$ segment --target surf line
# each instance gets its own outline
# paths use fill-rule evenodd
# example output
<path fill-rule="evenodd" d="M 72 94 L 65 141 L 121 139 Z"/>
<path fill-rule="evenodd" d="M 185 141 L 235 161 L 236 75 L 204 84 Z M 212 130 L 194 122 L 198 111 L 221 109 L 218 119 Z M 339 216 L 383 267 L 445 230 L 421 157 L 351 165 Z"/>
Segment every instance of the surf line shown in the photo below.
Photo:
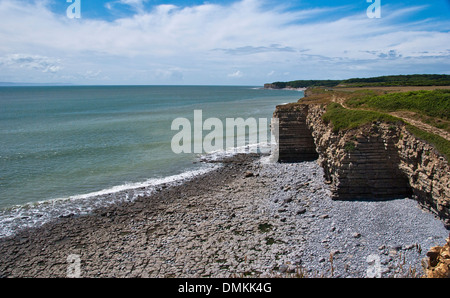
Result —
<path fill-rule="evenodd" d="M 171 149 L 175 154 L 188 153 L 209 153 L 230 148 L 245 147 L 246 143 L 246 138 L 241 138 L 236 140 L 237 143 L 235 147 L 235 136 L 245 136 L 248 130 L 248 144 L 263 144 L 268 142 L 268 118 L 262 118 L 258 119 L 252 118 L 245 119 L 241 118 L 226 118 L 225 125 L 219 118 L 209 118 L 203 121 L 203 117 L 202 110 L 194 110 L 194 122 L 192 126 L 190 119 L 184 118 L 177 118 L 173 120 L 171 127 L 171 131 L 180 131 L 173 136 L 171 143 Z M 275 138 L 275 142 L 278 143 L 276 139 L 279 134 L 279 120 L 276 118 L 272 118 L 270 127 L 271 139 Z M 203 131 L 212 131 L 206 135 L 203 139 Z M 257 152 L 258 148 L 254 151 Z"/>

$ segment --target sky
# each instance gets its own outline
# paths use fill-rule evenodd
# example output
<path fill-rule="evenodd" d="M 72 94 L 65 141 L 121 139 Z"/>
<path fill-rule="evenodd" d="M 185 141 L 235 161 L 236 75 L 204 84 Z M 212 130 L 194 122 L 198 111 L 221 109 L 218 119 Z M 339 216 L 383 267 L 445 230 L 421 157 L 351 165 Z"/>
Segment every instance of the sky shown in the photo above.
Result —
<path fill-rule="evenodd" d="M 168 0 L 0 0 L 0 82 L 73 84 L 80 85 L 244 85 L 261 86 L 265 83 L 306 79 L 343 79 L 398 74 L 450 74 L 450 0 L 412 1 L 377 0 L 300 0 L 294 1 L 245 0 L 225 1 L 221 0 L 199 1 Z M 380 9 L 374 6 L 378 1 Z"/>

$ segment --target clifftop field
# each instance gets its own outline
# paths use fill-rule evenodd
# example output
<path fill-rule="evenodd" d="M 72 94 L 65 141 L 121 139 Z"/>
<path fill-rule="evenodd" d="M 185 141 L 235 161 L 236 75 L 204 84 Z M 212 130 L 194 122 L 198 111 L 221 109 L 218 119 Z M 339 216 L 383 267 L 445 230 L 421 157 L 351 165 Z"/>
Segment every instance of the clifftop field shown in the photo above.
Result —
<path fill-rule="evenodd" d="M 306 97 L 299 100 L 299 103 L 316 103 L 327 104 L 327 111 L 324 116 L 324 120 L 332 123 L 335 131 L 354 128 L 375 121 L 381 121 L 394 123 L 400 121 L 406 123 L 409 131 L 433 146 L 448 159 L 450 158 L 450 142 L 448 138 L 450 134 L 450 90 L 446 89 L 428 90 L 389 93 L 383 90 L 368 90 L 364 88 L 354 91 L 342 90 L 338 88 L 331 90 L 320 88 L 311 88 L 306 91 Z"/>

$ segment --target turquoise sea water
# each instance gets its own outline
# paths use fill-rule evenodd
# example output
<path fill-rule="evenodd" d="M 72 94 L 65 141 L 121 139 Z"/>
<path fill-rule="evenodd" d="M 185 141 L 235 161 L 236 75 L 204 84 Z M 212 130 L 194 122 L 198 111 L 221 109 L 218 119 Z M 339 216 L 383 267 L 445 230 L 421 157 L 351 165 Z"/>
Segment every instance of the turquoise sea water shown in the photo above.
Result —
<path fill-rule="evenodd" d="M 172 121 L 178 117 L 193 119 L 194 110 L 202 110 L 204 119 L 214 117 L 224 120 L 228 118 L 268 118 L 269 122 L 276 105 L 295 101 L 304 96 L 302 92 L 286 90 L 267 90 L 253 87 L 213 86 L 60 86 L 56 87 L 0 87 L 0 226 L 0 236 L 10 234 L 19 227 L 32 226 L 59 214 L 82 212 L 87 207 L 118 199 L 128 199 L 131 193 L 122 191 L 129 189 L 135 191 L 153 184 L 185 178 L 205 170 L 200 163 L 194 163 L 199 157 L 195 154 L 174 154 L 171 148 L 171 139 L 178 132 L 171 130 Z M 88 200 L 95 197 L 95 202 Z"/>

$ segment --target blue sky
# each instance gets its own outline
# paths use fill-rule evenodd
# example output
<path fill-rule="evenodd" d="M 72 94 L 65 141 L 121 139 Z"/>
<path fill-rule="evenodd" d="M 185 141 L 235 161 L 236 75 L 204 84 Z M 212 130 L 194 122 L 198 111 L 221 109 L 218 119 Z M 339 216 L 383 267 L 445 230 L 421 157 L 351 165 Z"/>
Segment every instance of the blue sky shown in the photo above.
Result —
<path fill-rule="evenodd" d="M 0 82 L 102 84 L 246 85 L 261 85 L 267 82 L 303 79 L 339 79 L 397 74 L 431 73 L 450 74 L 450 0 L 408 1 L 381 0 L 381 18 L 368 18 L 367 9 L 371 4 L 365 0 L 319 1 L 306 0 L 292 1 L 245 0 L 228 1 L 216 0 L 205 1 L 111 0 L 79 0 L 81 18 L 68 18 L 66 11 L 70 4 L 65 0 L 0 0 Z"/>

